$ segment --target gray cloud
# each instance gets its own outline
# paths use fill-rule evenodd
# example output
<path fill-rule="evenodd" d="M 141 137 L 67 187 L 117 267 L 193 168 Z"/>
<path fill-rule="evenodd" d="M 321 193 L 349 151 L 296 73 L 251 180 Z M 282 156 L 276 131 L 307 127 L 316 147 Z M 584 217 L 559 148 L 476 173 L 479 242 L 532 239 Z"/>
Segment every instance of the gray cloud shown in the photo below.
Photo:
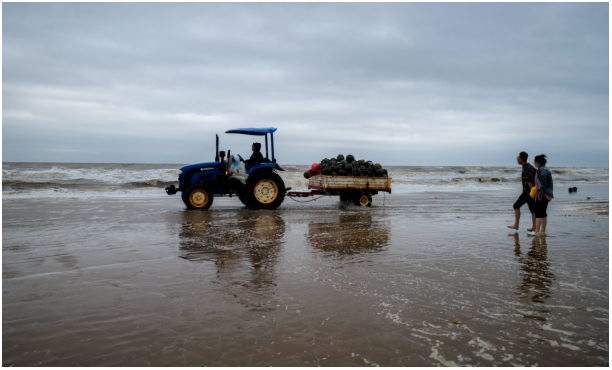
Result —
<path fill-rule="evenodd" d="M 222 146 L 248 155 L 251 137 L 222 134 L 225 130 L 238 127 L 279 127 L 275 140 L 277 157 L 281 163 L 309 163 L 326 156 L 349 152 L 389 164 L 438 165 L 490 165 L 511 163 L 519 150 L 549 154 L 551 165 L 607 166 L 609 149 L 608 3 L 501 3 L 281 4 L 191 3 L 171 4 L 149 3 L 6 3 L 3 7 L 3 161 L 153 162 L 182 163 L 211 160 L 215 133 L 220 133 Z"/>

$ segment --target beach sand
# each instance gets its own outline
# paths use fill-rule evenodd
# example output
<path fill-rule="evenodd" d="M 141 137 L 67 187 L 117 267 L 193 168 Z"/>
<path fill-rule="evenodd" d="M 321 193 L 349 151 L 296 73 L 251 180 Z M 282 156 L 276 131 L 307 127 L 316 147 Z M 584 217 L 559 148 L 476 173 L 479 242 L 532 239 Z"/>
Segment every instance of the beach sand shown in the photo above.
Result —
<path fill-rule="evenodd" d="M 581 187 L 575 195 L 558 190 L 549 207 L 548 237 L 527 237 L 530 218 L 525 206 L 519 232 L 505 228 L 514 222 L 512 207 L 519 191 L 396 194 L 375 196 L 373 208 L 346 206 L 333 197 L 300 204 L 287 198 L 278 211 L 246 211 L 237 198 L 216 198 L 209 212 L 187 212 L 178 195 L 161 198 L 23 200 L 3 201 L 3 366 L 405 366 L 471 365 L 480 366 L 609 366 L 609 248 L 608 184 Z"/>

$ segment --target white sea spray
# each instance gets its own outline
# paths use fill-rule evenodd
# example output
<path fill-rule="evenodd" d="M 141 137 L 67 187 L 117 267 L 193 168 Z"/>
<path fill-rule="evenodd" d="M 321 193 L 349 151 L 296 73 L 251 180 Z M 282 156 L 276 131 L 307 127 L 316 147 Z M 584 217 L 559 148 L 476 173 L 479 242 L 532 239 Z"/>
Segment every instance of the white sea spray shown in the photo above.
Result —
<path fill-rule="evenodd" d="M 178 175 L 181 164 L 172 165 L 168 164 L 72 163 L 15 163 L 3 162 L 3 200 L 17 199 L 66 198 L 61 194 L 64 190 L 73 192 L 70 197 L 85 198 L 127 196 L 142 197 L 155 196 L 166 196 L 163 189 L 171 184 L 178 185 Z M 494 191 L 520 188 L 520 166 L 495 167 L 477 166 L 388 166 L 382 163 L 392 179 L 393 194 L 449 191 L 453 192 L 476 191 Z M 589 183 L 608 183 L 608 168 L 557 168 L 551 167 L 555 181 L 555 185 Z M 286 186 L 298 191 L 308 190 L 308 181 L 302 174 L 311 166 L 307 165 L 280 164 L 285 171 L 278 171 Z M 147 191 L 155 188 L 155 192 Z"/>

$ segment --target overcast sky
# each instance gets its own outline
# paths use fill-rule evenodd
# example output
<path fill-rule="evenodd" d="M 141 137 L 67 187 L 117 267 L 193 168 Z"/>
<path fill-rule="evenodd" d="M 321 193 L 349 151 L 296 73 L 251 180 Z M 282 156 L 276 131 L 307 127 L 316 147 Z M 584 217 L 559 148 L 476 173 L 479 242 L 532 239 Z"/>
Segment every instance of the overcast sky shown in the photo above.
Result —
<path fill-rule="evenodd" d="M 391 165 L 514 165 L 519 151 L 549 155 L 549 166 L 608 166 L 609 138 L 609 12 L 607 3 L 389 3 L 383 4 L 267 3 L 3 3 L 2 22 L 3 161 L 195 163 L 214 159 L 214 133 L 220 135 L 221 147 L 248 157 L 253 136 L 223 134 L 226 130 L 241 127 L 277 127 L 275 153 L 279 163 L 309 163 L 341 153 Z"/>

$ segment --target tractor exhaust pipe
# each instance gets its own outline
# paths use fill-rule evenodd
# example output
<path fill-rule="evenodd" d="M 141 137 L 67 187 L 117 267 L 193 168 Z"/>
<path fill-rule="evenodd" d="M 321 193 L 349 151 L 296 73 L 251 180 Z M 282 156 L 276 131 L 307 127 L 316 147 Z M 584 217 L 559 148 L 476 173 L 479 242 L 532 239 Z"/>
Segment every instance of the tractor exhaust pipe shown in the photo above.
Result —
<path fill-rule="evenodd" d="M 216 150 L 215 161 L 218 162 L 219 162 L 219 138 L 217 134 L 216 137 Z"/>

